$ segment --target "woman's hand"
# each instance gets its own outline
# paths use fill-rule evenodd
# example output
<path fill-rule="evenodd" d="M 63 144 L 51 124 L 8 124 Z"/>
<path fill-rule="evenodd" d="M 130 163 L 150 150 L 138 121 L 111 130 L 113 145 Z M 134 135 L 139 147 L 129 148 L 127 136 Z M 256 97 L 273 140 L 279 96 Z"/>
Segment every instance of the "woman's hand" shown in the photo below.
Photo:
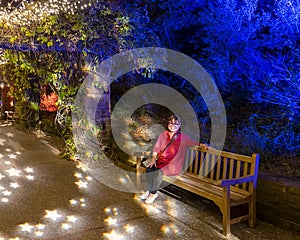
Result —
<path fill-rule="evenodd" d="M 205 143 L 200 143 L 199 146 L 205 148 L 206 151 L 208 151 L 209 147 L 209 145 Z"/>
<path fill-rule="evenodd" d="M 151 159 L 150 163 L 146 166 L 148 167 L 152 168 L 150 167 L 154 166 L 156 167 L 156 157 L 152 156 Z"/>

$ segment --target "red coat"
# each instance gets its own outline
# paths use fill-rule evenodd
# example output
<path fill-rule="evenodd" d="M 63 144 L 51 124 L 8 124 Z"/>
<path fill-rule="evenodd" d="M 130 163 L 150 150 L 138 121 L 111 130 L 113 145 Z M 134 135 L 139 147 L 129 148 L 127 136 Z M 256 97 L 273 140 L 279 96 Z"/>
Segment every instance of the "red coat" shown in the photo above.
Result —
<path fill-rule="evenodd" d="M 177 137 L 165 151 L 159 156 L 157 161 L 156 166 L 162 170 L 164 175 L 179 175 L 181 174 L 185 158 L 186 151 L 188 147 L 195 146 L 199 144 L 199 143 L 193 140 L 187 135 L 181 132 Z M 164 149 L 164 148 L 171 140 L 167 130 L 160 134 L 156 143 L 152 151 L 159 153 L 159 151 Z"/>

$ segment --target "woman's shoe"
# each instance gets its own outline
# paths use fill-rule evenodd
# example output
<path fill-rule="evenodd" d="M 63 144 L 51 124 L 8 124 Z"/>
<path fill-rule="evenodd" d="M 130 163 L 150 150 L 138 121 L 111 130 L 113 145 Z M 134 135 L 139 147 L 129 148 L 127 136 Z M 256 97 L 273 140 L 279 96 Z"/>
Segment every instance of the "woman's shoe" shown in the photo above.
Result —
<path fill-rule="evenodd" d="M 145 193 L 140 196 L 140 199 L 144 200 L 148 198 L 149 194 L 149 191 L 146 191 Z"/>
<path fill-rule="evenodd" d="M 154 202 L 154 201 L 158 196 L 157 192 L 156 194 L 149 194 L 149 195 L 145 201 L 145 203 L 150 204 Z"/>

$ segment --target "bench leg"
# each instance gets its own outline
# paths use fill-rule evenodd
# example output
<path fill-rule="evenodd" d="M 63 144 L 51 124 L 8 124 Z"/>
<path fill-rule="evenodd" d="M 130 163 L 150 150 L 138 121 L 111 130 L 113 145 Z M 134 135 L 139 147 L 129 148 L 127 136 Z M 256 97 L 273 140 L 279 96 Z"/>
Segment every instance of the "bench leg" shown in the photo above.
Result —
<path fill-rule="evenodd" d="M 255 192 L 254 192 L 251 199 L 249 203 L 249 221 L 248 223 L 249 227 L 253 228 L 256 227 L 256 199 Z"/>
<path fill-rule="evenodd" d="M 225 236 L 230 234 L 230 222 L 231 218 L 230 213 L 230 186 L 227 186 L 223 188 L 224 205 L 223 208 L 223 233 Z"/>
<path fill-rule="evenodd" d="M 138 157 L 140 156 L 136 157 L 136 173 L 139 173 L 140 172 L 140 168 L 142 160 L 142 157 Z"/>

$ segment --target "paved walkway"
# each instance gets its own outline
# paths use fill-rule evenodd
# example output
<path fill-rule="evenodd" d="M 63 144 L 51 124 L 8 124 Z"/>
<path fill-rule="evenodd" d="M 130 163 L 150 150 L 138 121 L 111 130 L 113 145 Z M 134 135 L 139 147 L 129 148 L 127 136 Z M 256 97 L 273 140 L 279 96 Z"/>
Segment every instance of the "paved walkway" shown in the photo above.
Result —
<path fill-rule="evenodd" d="M 293 240 L 300 239 L 300 237 L 284 231 L 265 222 L 258 220 L 258 226 L 254 229 L 248 228 L 246 223 L 237 224 L 232 227 L 232 234 L 225 238 L 221 233 L 221 215 L 216 207 L 208 201 L 199 198 L 189 199 L 180 199 L 160 191 L 158 200 L 150 206 L 139 200 L 137 195 L 133 193 L 121 192 L 110 188 L 95 179 L 74 162 L 59 158 L 59 151 L 49 144 L 48 138 L 32 134 L 25 134 L 14 127 L 1 123 L 0 128 L 0 239 L 48 239 L 59 240 L 70 239 L 74 240 L 79 239 L 87 240 L 108 239 L 118 240 L 122 239 L 131 240 L 172 239 L 215 240 L 222 239 Z"/>

